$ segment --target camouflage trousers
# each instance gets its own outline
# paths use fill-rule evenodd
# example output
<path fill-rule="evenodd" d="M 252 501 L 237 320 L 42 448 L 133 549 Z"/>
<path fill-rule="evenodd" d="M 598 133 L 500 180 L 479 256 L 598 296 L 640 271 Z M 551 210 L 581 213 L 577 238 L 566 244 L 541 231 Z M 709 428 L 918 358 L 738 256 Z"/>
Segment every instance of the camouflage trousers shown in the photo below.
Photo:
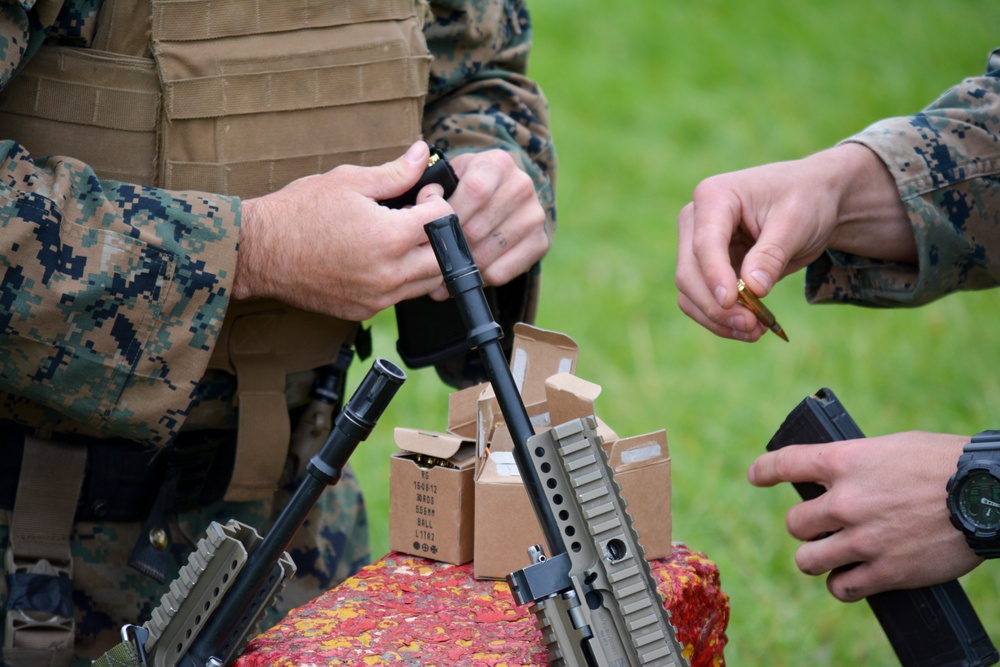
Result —
<path fill-rule="evenodd" d="M 141 624 L 148 620 L 163 595 L 212 520 L 222 523 L 235 519 L 256 528 L 263 536 L 291 496 L 296 484 L 288 483 L 272 500 L 241 503 L 219 502 L 197 510 L 177 513 L 169 518 L 173 542 L 169 547 L 170 565 L 167 582 L 163 584 L 127 566 L 131 550 L 142 532 L 141 523 L 76 523 L 71 539 L 73 570 L 72 595 L 75 613 L 77 665 L 85 665 L 121 641 L 120 628 L 125 624 Z M 326 489 L 287 549 L 298 568 L 263 624 L 262 630 L 279 621 L 288 611 L 306 603 L 350 576 L 370 562 L 367 515 L 360 487 L 349 466 L 345 466 L 342 477 L 336 485 Z M 0 570 L 8 544 L 9 511 L 0 510 Z M 7 597 L 7 586 L 5 577 L 0 580 L 0 620 L 4 619 Z M 0 622 L 0 640 L 5 625 Z"/>

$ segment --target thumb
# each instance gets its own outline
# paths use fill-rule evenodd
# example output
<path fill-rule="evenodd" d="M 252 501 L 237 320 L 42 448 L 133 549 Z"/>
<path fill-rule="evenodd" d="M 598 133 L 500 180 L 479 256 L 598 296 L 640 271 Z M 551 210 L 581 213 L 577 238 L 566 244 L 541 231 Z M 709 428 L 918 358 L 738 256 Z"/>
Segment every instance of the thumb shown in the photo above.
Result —
<path fill-rule="evenodd" d="M 763 234 L 745 256 L 740 271 L 740 276 L 754 294 L 760 297 L 766 296 L 783 275 L 788 263 L 788 252 L 779 244 L 771 241 Z"/>
<path fill-rule="evenodd" d="M 359 175 L 358 192 L 379 201 L 394 198 L 405 193 L 416 184 L 427 168 L 430 152 L 426 142 L 418 141 L 409 148 L 406 153 L 395 160 L 373 167 L 361 170 Z"/>

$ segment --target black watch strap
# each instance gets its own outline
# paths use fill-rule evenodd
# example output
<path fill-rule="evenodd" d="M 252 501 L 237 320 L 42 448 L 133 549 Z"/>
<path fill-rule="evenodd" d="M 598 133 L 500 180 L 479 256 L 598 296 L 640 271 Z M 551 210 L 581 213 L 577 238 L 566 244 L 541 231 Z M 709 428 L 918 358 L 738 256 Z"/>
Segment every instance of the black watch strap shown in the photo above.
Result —
<path fill-rule="evenodd" d="M 963 467 L 983 458 L 1000 461 L 1000 430 L 986 430 L 973 436 L 968 444 L 964 448 L 958 466 Z M 977 555 L 989 559 L 1000 558 L 1000 541 L 995 539 L 987 541 L 978 539 L 974 536 L 965 534 L 967 542 Z"/>
<path fill-rule="evenodd" d="M 971 441 L 964 447 L 964 453 L 974 453 L 984 451 L 1000 450 L 1000 430 L 985 430 L 971 437 Z"/>

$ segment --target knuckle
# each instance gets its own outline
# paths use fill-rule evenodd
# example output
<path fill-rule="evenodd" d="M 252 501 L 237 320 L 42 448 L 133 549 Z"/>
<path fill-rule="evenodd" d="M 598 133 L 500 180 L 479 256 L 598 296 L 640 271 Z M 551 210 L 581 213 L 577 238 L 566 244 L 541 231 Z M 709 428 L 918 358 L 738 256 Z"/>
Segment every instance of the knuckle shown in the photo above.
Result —
<path fill-rule="evenodd" d="M 343 164 L 335 167 L 329 172 L 330 174 L 346 180 L 350 180 L 358 178 L 361 173 L 363 173 L 363 168 L 359 166 L 350 164 Z"/>
<path fill-rule="evenodd" d="M 793 450 L 783 449 L 777 449 L 772 460 L 776 476 L 780 479 L 788 479 L 791 475 L 793 471 Z"/>
<path fill-rule="evenodd" d="M 386 285 L 373 291 L 372 295 L 367 304 L 369 314 L 367 319 L 394 305 L 394 301 L 390 295 L 395 291 L 396 287 L 390 288 Z"/>
<path fill-rule="evenodd" d="M 543 225 L 534 235 L 538 240 L 538 244 L 541 256 L 545 254 L 551 249 L 552 242 L 549 236 L 546 232 Z"/>
<path fill-rule="evenodd" d="M 485 284 L 491 286 L 500 286 L 505 284 L 509 281 L 511 277 L 507 276 L 506 273 L 499 270 L 492 264 L 486 264 L 484 261 L 481 271 L 482 278 Z"/>
<path fill-rule="evenodd" d="M 674 284 L 680 294 L 685 295 L 689 294 L 693 288 L 695 284 L 692 278 L 690 271 L 683 269 L 679 264 L 675 271 L 674 278 Z"/>
<path fill-rule="evenodd" d="M 692 202 L 690 206 L 694 206 L 696 202 L 710 199 L 716 196 L 719 191 L 719 184 L 720 176 L 716 175 L 707 178 L 699 182 L 695 187 L 692 193 Z"/>
<path fill-rule="evenodd" d="M 828 494 L 826 509 L 831 519 L 839 525 L 850 525 L 854 523 L 854 519 L 857 514 L 857 508 L 858 504 L 854 498 L 846 495 L 834 492 Z"/>
<path fill-rule="evenodd" d="M 796 507 L 793 506 L 785 515 L 785 526 L 790 535 L 801 540 L 808 539 L 809 535 L 804 534 L 800 526 L 800 522 L 796 519 L 795 512 Z"/>
<path fill-rule="evenodd" d="M 679 227 L 687 224 L 693 219 L 694 203 L 690 202 L 680 209 L 677 219 L 677 223 Z"/>
<path fill-rule="evenodd" d="M 501 149 L 492 149 L 479 154 L 483 163 L 488 164 L 500 170 L 508 170 L 512 168 L 516 169 L 517 165 L 511 155 L 507 152 Z"/>
<path fill-rule="evenodd" d="M 401 271 L 392 263 L 385 262 L 371 273 L 371 281 L 370 285 L 372 296 L 371 303 L 380 310 L 390 301 L 388 294 L 397 289 L 407 281 Z"/>
<path fill-rule="evenodd" d="M 464 189 L 469 197 L 476 201 L 485 201 L 493 194 L 493 187 L 482 171 L 477 171 L 472 173 L 467 172 L 460 182 L 460 186 Z"/>
<path fill-rule="evenodd" d="M 523 237 L 541 240 L 543 236 L 547 243 L 547 235 L 545 231 L 545 216 L 544 211 L 538 202 L 533 200 L 528 203 L 525 213 L 518 217 L 517 230 Z"/>
<path fill-rule="evenodd" d="M 754 252 L 757 260 L 775 271 L 780 271 L 788 262 L 788 256 L 786 251 L 776 244 L 765 242 L 758 242 L 754 247 Z"/>
<path fill-rule="evenodd" d="M 825 570 L 821 569 L 814 561 L 802 553 L 802 549 L 799 549 L 795 555 L 795 563 L 799 570 L 808 575 L 813 576 L 817 576 L 823 573 Z"/>

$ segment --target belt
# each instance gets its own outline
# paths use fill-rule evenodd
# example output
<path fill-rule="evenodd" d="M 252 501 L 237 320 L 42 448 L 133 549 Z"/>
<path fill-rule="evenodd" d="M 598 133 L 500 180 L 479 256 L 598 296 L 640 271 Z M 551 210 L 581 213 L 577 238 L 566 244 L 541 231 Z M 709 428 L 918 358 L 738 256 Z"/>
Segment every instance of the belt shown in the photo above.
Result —
<path fill-rule="evenodd" d="M 223 498 L 232 473 L 236 442 L 236 431 L 198 431 L 180 434 L 170 447 L 156 448 L 117 438 L 103 439 L 74 436 L 56 436 L 57 441 L 87 447 L 86 471 L 74 521 L 134 522 L 146 520 L 167 478 L 177 479 L 176 487 L 164 510 L 169 512 L 190 509 L 207 505 Z M 0 509 L 13 510 L 24 451 L 24 435 L 8 425 L 0 423 Z"/>

